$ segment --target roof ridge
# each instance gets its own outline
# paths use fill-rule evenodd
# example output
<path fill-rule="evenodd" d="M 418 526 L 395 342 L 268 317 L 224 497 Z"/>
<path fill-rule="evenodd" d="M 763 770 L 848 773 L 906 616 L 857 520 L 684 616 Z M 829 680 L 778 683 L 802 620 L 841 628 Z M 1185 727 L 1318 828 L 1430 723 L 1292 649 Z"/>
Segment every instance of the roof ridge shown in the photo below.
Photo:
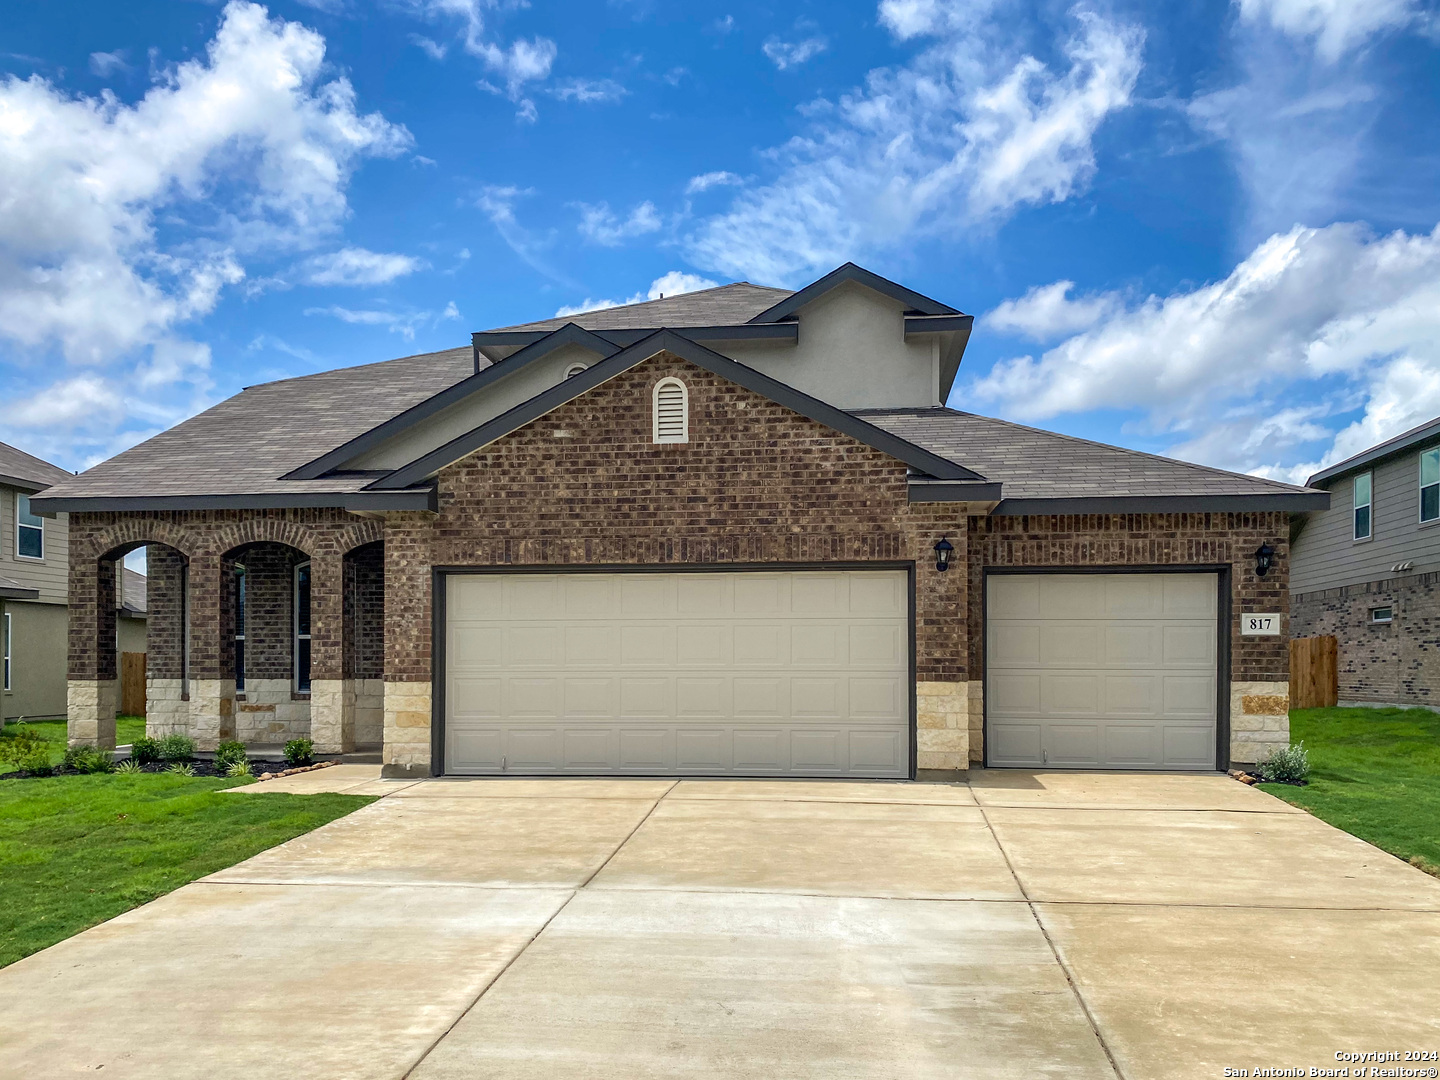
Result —
<path fill-rule="evenodd" d="M 1100 447 L 1132 456 L 1161 461 L 1202 472 L 1224 475 L 1264 484 L 1291 491 L 1304 491 L 1304 487 L 1253 475 L 1200 464 L 1173 457 L 1152 453 L 1021 424 L 1000 418 L 953 409 L 947 406 L 933 406 L 927 408 L 856 410 L 856 412 L 879 412 L 921 414 L 939 411 L 969 417 L 1071 442 Z"/>
<path fill-rule="evenodd" d="M 633 310 L 655 304 L 667 303 L 682 297 L 691 298 L 740 286 L 793 296 L 793 291 L 778 287 L 758 285 L 745 280 L 718 285 L 707 288 L 682 292 L 636 302 L 591 308 L 583 311 L 574 311 L 564 315 L 556 315 L 523 323 L 494 328 L 490 333 L 516 329 L 554 321 L 558 319 L 569 319 L 595 314 L 602 311 L 611 312 L 625 310 Z"/>

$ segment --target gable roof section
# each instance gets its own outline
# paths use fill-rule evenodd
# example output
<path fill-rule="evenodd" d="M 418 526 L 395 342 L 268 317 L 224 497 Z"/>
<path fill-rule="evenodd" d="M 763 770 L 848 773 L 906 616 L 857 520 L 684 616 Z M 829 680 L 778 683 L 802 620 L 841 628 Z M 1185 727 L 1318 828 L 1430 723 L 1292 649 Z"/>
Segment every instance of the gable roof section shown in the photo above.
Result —
<path fill-rule="evenodd" d="M 946 459 L 853 415 L 812 397 L 692 341 L 672 330 L 660 330 L 634 345 L 615 354 L 499 416 L 370 484 L 367 490 L 378 491 L 409 487 L 424 481 L 444 467 L 514 431 L 662 351 L 668 351 L 708 371 L 762 395 L 802 415 L 844 433 L 936 478 L 958 481 L 985 481 L 983 477 L 955 461 Z"/>
<path fill-rule="evenodd" d="M 750 323 L 754 316 L 792 294 L 787 290 L 739 282 L 655 300 L 606 308 L 490 330 L 486 334 L 533 331 L 553 331 L 571 322 L 590 331 L 729 326 Z"/>
<path fill-rule="evenodd" d="M 1405 431 L 1395 437 L 1341 461 L 1312 475 L 1307 481 L 1307 485 L 1312 486 L 1337 478 L 1388 457 L 1399 454 L 1440 437 L 1440 417 Z"/>
<path fill-rule="evenodd" d="M 871 272 L 851 262 L 847 263 L 749 319 L 752 323 L 771 323 L 793 318 L 800 308 L 844 283 L 854 282 L 906 304 L 907 312 L 923 316 L 960 315 L 959 311 Z"/>
<path fill-rule="evenodd" d="M 872 424 L 949 459 L 962 460 L 1002 485 L 1004 496 L 993 512 L 1002 515 L 1065 513 L 1226 512 L 1274 510 L 1297 511 L 1327 508 L 1330 494 L 1121 448 L 945 408 L 860 410 L 857 414 Z M 938 486 L 920 479 L 912 482 L 912 491 Z"/>
<path fill-rule="evenodd" d="M 362 491 L 375 475 L 331 475 L 299 482 L 279 478 L 473 374 L 472 350 L 464 347 L 252 386 L 202 413 L 84 472 L 56 484 L 33 502 L 43 512 L 143 509 L 259 508 L 275 506 L 345 506 L 351 508 L 427 508 L 429 492 L 390 494 L 383 500 Z"/>
<path fill-rule="evenodd" d="M 564 346 L 576 344 L 607 358 L 620 350 L 617 346 L 571 322 L 502 361 L 488 366 L 353 438 L 285 475 L 284 480 L 310 480 L 317 479 L 381 444 L 403 431 Z"/>
<path fill-rule="evenodd" d="M 0 443 L 0 482 L 27 492 L 33 492 L 74 478 L 74 474 L 8 444 Z"/>

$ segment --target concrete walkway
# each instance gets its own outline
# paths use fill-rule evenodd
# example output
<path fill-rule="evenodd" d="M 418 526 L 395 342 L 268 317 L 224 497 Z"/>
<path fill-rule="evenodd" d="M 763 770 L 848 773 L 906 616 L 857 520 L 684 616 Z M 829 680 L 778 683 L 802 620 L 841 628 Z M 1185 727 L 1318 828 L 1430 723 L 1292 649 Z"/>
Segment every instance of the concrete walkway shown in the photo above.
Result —
<path fill-rule="evenodd" d="M 1212 1078 L 1231 1068 L 1336 1066 L 1336 1051 L 1440 1049 L 1440 882 L 1270 797 L 1220 776 L 987 772 L 963 786 L 805 781 L 533 780 L 384 782 L 350 765 L 245 788 L 245 797 L 338 785 L 387 797 L 349 816 L 0 970 L 0 1076 L 142 1078 L 661 1078 Z"/>

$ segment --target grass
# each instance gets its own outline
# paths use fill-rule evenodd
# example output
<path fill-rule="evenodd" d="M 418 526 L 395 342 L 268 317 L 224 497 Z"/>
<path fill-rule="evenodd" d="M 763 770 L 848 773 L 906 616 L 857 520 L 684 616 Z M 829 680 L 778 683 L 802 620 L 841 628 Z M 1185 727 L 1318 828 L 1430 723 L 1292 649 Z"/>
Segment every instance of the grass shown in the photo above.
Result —
<path fill-rule="evenodd" d="M 59 763 L 63 756 L 67 741 L 65 720 L 6 723 L 5 731 L 12 733 L 22 730 L 33 730 L 49 742 L 52 763 Z M 145 717 L 123 716 L 117 718 L 116 745 L 128 745 L 136 738 L 145 735 Z"/>
<path fill-rule="evenodd" d="M 333 794 L 301 795 L 275 793 L 235 799 L 221 791 L 251 781 L 247 779 L 191 778 L 162 774 L 118 775 L 101 774 L 0 781 L 0 967 L 8 964 L 175 889 L 349 813 L 374 799 Z M 63 722 L 30 724 L 52 741 L 52 759 L 58 761 L 66 744 Z M 122 718 L 117 741 L 124 743 L 144 731 L 142 718 Z"/>
<path fill-rule="evenodd" d="M 1440 876 L 1440 714 L 1421 709 L 1329 708 L 1291 711 L 1291 741 L 1303 741 L 1310 757 L 1311 771 L 1307 787 L 1261 783 L 1264 790 L 1428 872 Z"/>

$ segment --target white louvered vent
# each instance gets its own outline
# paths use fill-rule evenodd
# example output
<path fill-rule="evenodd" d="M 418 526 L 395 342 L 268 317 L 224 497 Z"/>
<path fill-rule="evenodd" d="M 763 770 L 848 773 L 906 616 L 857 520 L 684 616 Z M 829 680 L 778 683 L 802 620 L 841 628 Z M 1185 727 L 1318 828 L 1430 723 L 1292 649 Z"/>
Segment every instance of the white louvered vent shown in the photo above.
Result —
<path fill-rule="evenodd" d="M 685 385 L 678 379 L 668 378 L 661 381 L 655 386 L 653 394 L 653 430 L 655 443 L 688 443 L 688 394 Z"/>

